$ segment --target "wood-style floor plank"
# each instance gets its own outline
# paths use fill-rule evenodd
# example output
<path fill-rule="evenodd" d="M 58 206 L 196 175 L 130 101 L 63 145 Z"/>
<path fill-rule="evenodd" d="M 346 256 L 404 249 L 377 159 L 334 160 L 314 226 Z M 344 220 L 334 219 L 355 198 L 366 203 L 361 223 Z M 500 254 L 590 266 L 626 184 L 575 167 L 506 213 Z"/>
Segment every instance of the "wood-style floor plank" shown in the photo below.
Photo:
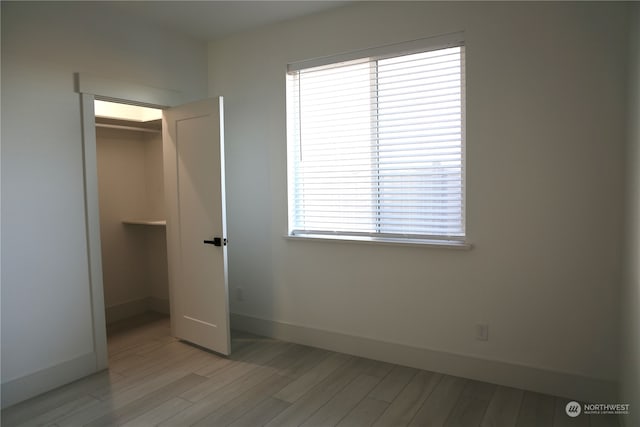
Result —
<path fill-rule="evenodd" d="M 112 383 L 91 392 L 92 396 L 102 400 L 114 399 L 133 390 L 143 388 L 138 393 L 144 392 L 146 388 L 153 387 L 155 383 L 162 382 L 164 378 L 169 382 L 180 376 L 188 369 L 188 356 L 195 354 L 190 346 L 183 343 L 176 343 L 182 347 L 182 352 L 168 351 L 166 359 L 156 364 L 152 359 L 147 366 L 141 366 L 138 371 L 130 372 L 123 374 L 124 378 L 120 381 Z"/>
<path fill-rule="evenodd" d="M 281 389 L 292 380 L 288 377 L 282 376 L 276 373 L 272 375 L 264 381 L 251 388 L 246 392 L 227 403 L 209 415 L 193 425 L 199 427 L 220 426 L 229 425 L 260 404 L 265 400 L 265 396 L 270 396 Z"/>
<path fill-rule="evenodd" d="M 291 345 L 279 343 L 271 343 L 243 361 L 237 361 L 225 369 L 217 371 L 201 384 L 194 388 L 183 393 L 182 397 L 192 402 L 197 402 L 203 399 L 214 391 L 219 389 L 229 384 L 259 368 L 266 369 L 270 368 L 267 363 L 287 350 Z M 271 367 L 271 371 L 277 371 Z"/>
<path fill-rule="evenodd" d="M 373 425 L 375 422 L 388 407 L 389 403 L 370 397 L 366 397 L 346 416 L 336 425 L 339 427 L 367 427 Z"/>
<path fill-rule="evenodd" d="M 553 425 L 555 406 L 554 397 L 534 392 L 525 392 L 523 398 L 517 422 L 515 427 L 548 427 Z"/>
<path fill-rule="evenodd" d="M 510 427 L 515 426 L 523 397 L 524 391 L 507 387 L 499 386 L 496 391 L 491 401 L 481 424 L 481 427 Z"/>
<path fill-rule="evenodd" d="M 146 412 L 139 416 L 134 418 L 122 425 L 122 427 L 147 427 L 155 426 L 169 418 L 175 414 L 187 408 L 192 405 L 192 403 L 178 397 L 175 397 L 168 400 L 156 407 Z"/>
<path fill-rule="evenodd" d="M 9 409 L 2 411 L 1 422 L 2 426 L 15 425 L 19 425 L 54 410 L 59 407 L 81 398 L 97 388 L 101 388 L 119 381 L 123 378 L 121 375 L 104 371 L 79 380 L 48 393 L 38 396 L 26 401 L 13 406 Z"/>
<path fill-rule="evenodd" d="M 271 377 L 275 372 L 271 369 L 262 367 L 258 367 L 249 374 L 245 375 L 205 396 L 192 406 L 168 419 L 159 425 L 166 427 L 180 427 L 195 424 L 229 402 L 245 393 L 252 388 Z"/>
<path fill-rule="evenodd" d="M 438 383 L 443 378 L 441 374 L 425 371 L 419 371 L 393 401 L 377 421 L 374 425 L 379 427 L 396 426 L 405 426 L 409 424 L 417 412 L 432 392 Z"/>
<path fill-rule="evenodd" d="M 320 363 L 325 359 L 330 356 L 331 352 L 323 350 L 306 347 L 309 351 L 298 355 L 298 357 L 290 361 L 285 368 L 280 371 L 281 375 L 284 375 L 296 380 L 301 376 L 309 371 Z"/>
<path fill-rule="evenodd" d="M 179 341 L 174 341 L 144 355 L 134 354 L 114 362 L 110 361 L 108 370 L 116 372 L 126 377 L 135 374 L 136 377 L 141 377 L 161 371 L 165 368 L 198 352 L 197 348 Z"/>
<path fill-rule="evenodd" d="M 197 385 L 203 382 L 207 378 L 191 373 L 157 390 L 131 402 L 116 410 L 102 416 L 87 424 L 86 427 L 106 427 L 123 424 L 137 417 L 167 401 L 180 395 L 183 391 L 188 390 Z"/>
<path fill-rule="evenodd" d="M 444 426 L 447 427 L 461 427 L 476 426 L 480 424 L 484 416 L 497 387 L 495 385 L 482 382 L 469 380 L 458 401 L 452 410 Z"/>
<path fill-rule="evenodd" d="M 265 399 L 258 405 L 231 424 L 230 427 L 252 427 L 262 425 L 272 419 L 277 415 L 289 407 L 290 403 L 271 397 Z"/>
<path fill-rule="evenodd" d="M 275 395 L 274 397 L 287 402 L 292 403 L 296 401 L 319 383 L 330 375 L 336 370 L 353 358 L 342 354 L 334 353 L 312 368 Z"/>
<path fill-rule="evenodd" d="M 29 421 L 19 424 L 20 427 L 30 427 L 41 426 L 64 417 L 70 413 L 85 410 L 96 404 L 98 400 L 92 397 L 85 395 L 55 408 L 40 415 L 32 418 Z"/>
<path fill-rule="evenodd" d="M 369 397 L 389 403 L 392 402 L 401 391 L 417 373 L 417 369 L 395 365 L 391 371 L 378 385 L 370 394 Z"/>
<path fill-rule="evenodd" d="M 239 427 L 270 426 L 355 427 L 376 425 L 386 427 L 411 426 L 548 427 L 586 426 L 593 427 L 618 427 L 618 417 L 609 415 L 581 415 L 573 419 L 565 414 L 566 399 L 473 381 L 280 341 L 237 331 L 232 332 L 232 355 L 225 358 L 170 337 L 168 318 L 153 314 L 110 324 L 108 333 L 110 370 L 90 376 L 2 411 L 1 422 L 4 427 L 44 425 L 50 427 L 104 426 L 121 425 L 128 427 L 161 426 L 228 426 Z"/>
<path fill-rule="evenodd" d="M 272 420 L 266 425 L 270 427 L 279 426 L 283 426 L 300 425 L 316 412 L 360 374 L 379 374 L 383 364 L 371 360 L 356 358 L 352 358 L 347 364 L 340 367 L 320 382 L 284 411 Z"/>
<path fill-rule="evenodd" d="M 468 380 L 456 377 L 444 375 L 433 391 L 411 421 L 410 425 L 414 427 L 442 427 L 445 423 L 461 395 L 467 384 Z"/>
<path fill-rule="evenodd" d="M 378 377 L 366 375 L 359 375 L 355 379 L 304 422 L 302 426 L 306 427 L 321 426 L 331 426 L 335 425 L 345 416 L 382 380 Z"/>
<path fill-rule="evenodd" d="M 145 342 L 158 338 L 170 336 L 170 324 L 166 320 L 166 316 L 156 313 L 151 312 L 120 321 L 107 325 L 108 347 L 109 357 L 121 351 L 130 349 Z"/>

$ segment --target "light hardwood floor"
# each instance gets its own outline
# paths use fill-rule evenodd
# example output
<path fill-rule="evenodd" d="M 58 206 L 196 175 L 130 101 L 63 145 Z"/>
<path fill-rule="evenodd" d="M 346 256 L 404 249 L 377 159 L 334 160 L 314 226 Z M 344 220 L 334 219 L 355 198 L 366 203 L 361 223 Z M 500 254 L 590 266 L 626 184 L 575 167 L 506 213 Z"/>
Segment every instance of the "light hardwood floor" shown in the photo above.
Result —
<path fill-rule="evenodd" d="M 345 427 L 368 426 L 437 426 L 488 427 L 509 426 L 524 427 L 597 426 L 618 427 L 616 418 L 600 416 L 569 418 L 565 413 L 566 399 L 379 362 L 234 331 L 232 335 L 233 355 L 227 359 L 176 340 L 169 335 L 168 318 L 150 314 L 109 327 L 109 371 L 93 375 L 2 411 L 2 426 L 153 426 L 338 426 Z"/>

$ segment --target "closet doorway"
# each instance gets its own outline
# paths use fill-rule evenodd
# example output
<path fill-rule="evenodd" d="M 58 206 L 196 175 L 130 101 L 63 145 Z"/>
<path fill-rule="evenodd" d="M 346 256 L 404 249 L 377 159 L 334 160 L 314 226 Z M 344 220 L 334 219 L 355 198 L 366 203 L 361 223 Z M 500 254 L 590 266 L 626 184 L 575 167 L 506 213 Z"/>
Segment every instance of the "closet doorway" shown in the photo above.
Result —
<path fill-rule="evenodd" d="M 129 319 L 160 318 L 170 313 L 167 255 L 163 160 L 162 121 L 162 110 L 96 100 L 94 104 L 96 133 L 96 154 L 98 178 L 101 248 L 105 310 L 105 315 L 108 331 L 117 330 L 133 324 Z"/>
<path fill-rule="evenodd" d="M 162 283 L 168 281 L 168 296 L 172 336 L 224 355 L 229 355 L 231 350 L 229 315 L 225 195 L 223 101 L 220 97 L 180 105 L 179 93 L 80 74 L 77 78 L 77 90 L 81 95 L 86 223 L 96 370 L 109 367 L 106 334 L 106 317 L 113 322 L 143 309 L 162 313 L 166 308 L 166 302 L 162 301 Z M 96 100 L 154 107 L 162 109 L 161 134 L 157 133 L 159 123 L 154 119 L 145 124 L 117 118 L 96 117 Z M 103 239 L 110 240 L 109 227 L 119 227 L 123 242 L 133 242 L 133 249 L 121 249 L 127 256 L 115 255 L 115 262 L 106 261 L 103 274 Z M 114 155 L 121 162 L 103 161 L 103 152 L 112 154 L 115 146 L 125 144 L 127 140 L 136 142 L 125 148 L 137 155 L 125 159 L 122 153 Z M 128 283 L 142 282 L 125 290 L 119 282 L 114 289 L 103 286 L 103 279 L 110 281 L 109 277 L 123 277 L 131 272 Z M 101 214 L 110 219 L 102 226 L 100 222 L 101 212 L 124 204 L 133 209 Z M 130 185 L 134 192 L 125 196 L 126 201 L 107 203 L 108 197 L 122 197 Z M 98 190 L 110 181 L 116 182 L 116 188 L 107 189 L 108 196 L 102 196 Z M 103 172 L 106 164 L 117 163 L 116 171 Z M 110 140 L 112 144 L 105 149 L 96 139 Z M 117 264 L 126 267 L 118 272 L 107 272 Z M 104 251 L 119 248 L 105 241 Z M 105 182 L 99 182 L 99 175 L 112 174 Z M 166 270 L 163 271 L 163 248 L 166 254 Z M 167 245 L 162 246 L 163 231 Z M 162 162 L 153 163 L 161 154 Z M 139 184 L 131 185 L 131 179 L 137 180 Z M 166 226 L 163 222 L 162 214 L 166 214 Z"/>

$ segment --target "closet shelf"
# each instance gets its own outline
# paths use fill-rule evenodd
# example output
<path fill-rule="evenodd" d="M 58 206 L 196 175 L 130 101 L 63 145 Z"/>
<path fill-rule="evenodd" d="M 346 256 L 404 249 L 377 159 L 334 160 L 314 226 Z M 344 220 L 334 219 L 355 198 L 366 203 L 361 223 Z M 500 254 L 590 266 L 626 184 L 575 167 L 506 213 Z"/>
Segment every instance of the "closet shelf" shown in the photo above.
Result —
<path fill-rule="evenodd" d="M 137 225 L 158 226 L 166 226 L 166 220 L 153 220 L 133 219 L 126 219 L 121 221 L 123 222 L 121 223 L 128 225 Z"/>
<path fill-rule="evenodd" d="M 95 126 L 101 128 L 106 128 L 126 130 L 145 132 L 154 133 L 160 133 L 163 132 L 159 129 L 148 128 L 140 126 L 115 125 L 113 124 L 96 123 Z"/>

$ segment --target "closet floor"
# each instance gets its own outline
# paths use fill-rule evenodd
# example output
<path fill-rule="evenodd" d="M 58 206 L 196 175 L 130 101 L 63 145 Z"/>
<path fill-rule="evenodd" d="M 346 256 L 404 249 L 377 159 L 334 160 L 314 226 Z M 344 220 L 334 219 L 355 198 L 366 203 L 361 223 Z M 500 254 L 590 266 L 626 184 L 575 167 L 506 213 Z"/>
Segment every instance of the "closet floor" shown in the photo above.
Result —
<path fill-rule="evenodd" d="M 565 413 L 566 399 L 390 364 L 280 341 L 236 331 L 232 332 L 232 357 L 224 358 L 177 340 L 169 335 L 169 321 L 167 317 L 151 313 L 111 325 L 108 330 L 109 369 L 14 406 L 2 411 L 2 425 L 95 426 L 191 426 L 348 426 L 495 426 L 619 426 L 616 417 L 582 415 L 570 419 Z"/>

